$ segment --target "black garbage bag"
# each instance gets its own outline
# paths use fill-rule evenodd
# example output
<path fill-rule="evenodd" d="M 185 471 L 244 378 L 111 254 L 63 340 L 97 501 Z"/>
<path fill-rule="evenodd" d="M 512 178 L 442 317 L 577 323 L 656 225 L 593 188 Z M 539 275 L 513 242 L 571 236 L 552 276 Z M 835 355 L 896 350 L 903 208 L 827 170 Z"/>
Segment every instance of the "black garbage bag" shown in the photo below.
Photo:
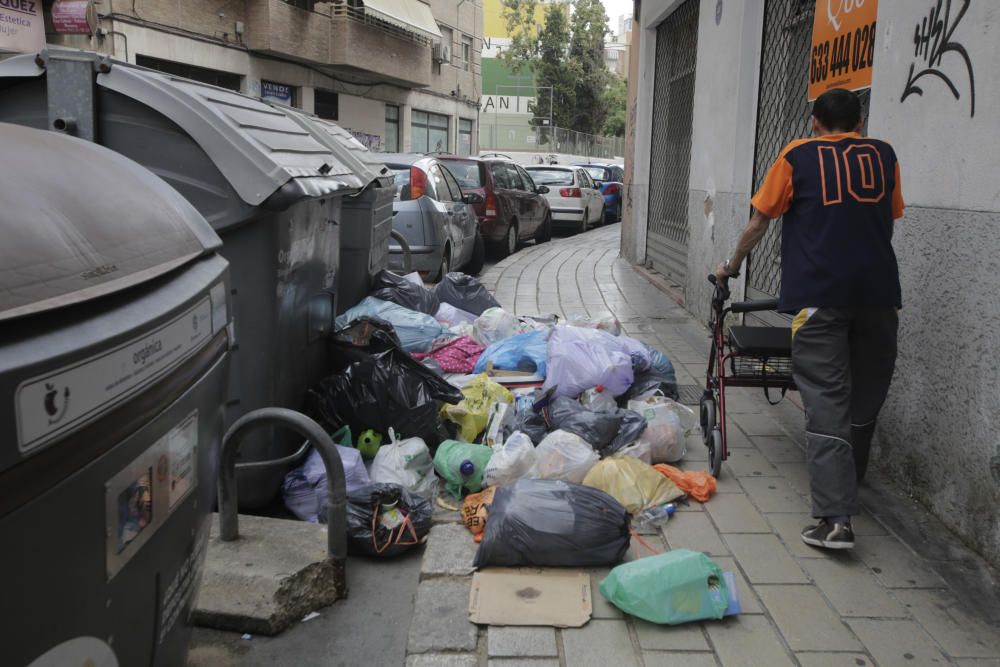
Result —
<path fill-rule="evenodd" d="M 654 368 L 648 370 L 635 373 L 633 383 L 618 399 L 619 405 L 626 405 L 628 401 L 656 391 L 661 392 L 666 397 L 676 401 L 679 397 L 675 375 L 663 373 Z"/>
<path fill-rule="evenodd" d="M 427 368 L 397 347 L 391 347 L 372 354 L 359 349 L 350 350 L 352 359 L 341 373 L 329 376 L 309 390 L 307 398 L 308 411 L 330 430 L 349 425 L 355 434 L 370 428 L 384 435 L 391 426 L 401 437 L 421 437 L 431 445 L 448 436 L 441 428 L 438 416 L 439 400 L 455 405 L 464 398 L 461 392 L 432 370 Z M 389 345 L 383 333 L 378 332 L 371 338 L 383 345 Z"/>
<path fill-rule="evenodd" d="M 434 288 L 434 293 L 440 302 L 447 303 L 455 307 L 478 316 L 490 307 L 500 307 L 500 303 L 490 293 L 476 278 L 460 272 L 453 272 L 445 275 L 442 279 Z"/>
<path fill-rule="evenodd" d="M 598 412 L 588 409 L 575 400 L 567 397 L 554 398 L 548 409 L 548 422 L 552 429 L 559 429 L 571 432 L 581 437 L 603 456 L 607 456 L 638 439 L 647 426 L 646 420 L 638 412 L 619 408 L 613 411 Z"/>
<path fill-rule="evenodd" d="M 631 544 L 627 510 L 613 498 L 601 490 L 560 480 L 525 479 L 508 486 L 497 487 L 487 519 L 483 538 L 474 561 L 475 567 L 498 566 L 537 566 L 592 567 L 618 564 Z"/>
<path fill-rule="evenodd" d="M 409 309 L 435 316 L 440 306 L 440 301 L 434 292 L 412 282 L 387 270 L 382 270 L 375 277 L 373 283 L 373 291 L 369 295 L 382 300 L 392 302 Z"/>
<path fill-rule="evenodd" d="M 348 547 L 350 553 L 355 554 L 385 557 L 396 556 L 423 542 L 431 528 L 433 507 L 431 500 L 415 494 L 397 484 L 378 483 L 365 486 L 348 495 L 346 512 Z"/>

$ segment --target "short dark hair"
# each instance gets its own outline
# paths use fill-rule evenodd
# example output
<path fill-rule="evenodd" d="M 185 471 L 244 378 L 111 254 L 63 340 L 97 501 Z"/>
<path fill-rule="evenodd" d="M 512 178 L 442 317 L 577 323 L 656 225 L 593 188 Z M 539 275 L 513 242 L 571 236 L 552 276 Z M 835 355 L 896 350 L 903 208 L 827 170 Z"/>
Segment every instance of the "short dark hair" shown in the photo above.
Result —
<path fill-rule="evenodd" d="M 812 114 L 824 128 L 833 131 L 847 132 L 852 131 L 856 128 L 861 119 L 861 102 L 857 94 L 852 91 L 841 88 L 835 88 L 822 93 L 814 102 Z"/>

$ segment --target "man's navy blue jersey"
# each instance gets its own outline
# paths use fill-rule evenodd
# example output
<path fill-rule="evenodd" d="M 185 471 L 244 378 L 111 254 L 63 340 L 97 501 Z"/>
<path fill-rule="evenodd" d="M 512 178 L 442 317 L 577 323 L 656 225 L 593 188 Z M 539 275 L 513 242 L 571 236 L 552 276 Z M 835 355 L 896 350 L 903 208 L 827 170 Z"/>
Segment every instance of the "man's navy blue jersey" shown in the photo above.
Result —
<path fill-rule="evenodd" d="M 900 187 L 899 165 L 890 144 L 853 133 L 843 133 L 795 141 L 784 148 L 751 201 L 756 210 L 771 218 L 783 216 L 781 254 L 782 282 L 778 308 L 787 313 L 806 308 L 872 306 L 902 306 L 896 258 L 891 244 L 894 220 L 902 215 L 904 207 Z"/>

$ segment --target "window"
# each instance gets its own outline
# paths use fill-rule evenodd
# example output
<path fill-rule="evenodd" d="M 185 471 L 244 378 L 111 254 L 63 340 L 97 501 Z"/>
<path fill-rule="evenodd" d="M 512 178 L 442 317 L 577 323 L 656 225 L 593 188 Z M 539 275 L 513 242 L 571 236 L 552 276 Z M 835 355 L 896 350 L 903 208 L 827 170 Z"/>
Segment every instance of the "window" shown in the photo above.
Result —
<path fill-rule="evenodd" d="M 495 162 L 490 164 L 490 168 L 493 178 L 495 188 L 500 189 L 510 189 L 511 185 L 506 172 L 505 165 L 502 163 Z"/>
<path fill-rule="evenodd" d="M 468 160 L 441 160 L 442 164 L 450 171 L 462 187 L 471 188 L 477 188 L 483 186 L 485 183 L 484 165 L 480 162 Z"/>
<path fill-rule="evenodd" d="M 316 89 L 314 100 L 314 113 L 320 118 L 337 121 L 338 120 L 339 106 L 339 101 L 337 93 L 331 91 Z"/>
<path fill-rule="evenodd" d="M 237 74 L 180 63 L 141 55 L 136 55 L 136 63 L 140 66 L 177 76 L 190 79 L 211 85 L 236 91 L 240 91 L 242 77 Z"/>
<path fill-rule="evenodd" d="M 536 187 L 533 181 L 527 172 L 519 166 L 516 166 L 517 170 L 521 177 L 523 182 L 526 187 L 528 191 L 534 192 Z"/>
<path fill-rule="evenodd" d="M 386 126 L 384 148 L 386 152 L 399 152 L 400 148 L 399 143 L 399 106 L 386 104 L 385 109 L 385 122 Z"/>
<path fill-rule="evenodd" d="M 412 132 L 411 150 L 418 153 L 441 152 L 447 152 L 449 148 L 448 134 L 449 128 L 449 116 L 414 110 L 412 114 L 411 128 Z"/>
<path fill-rule="evenodd" d="M 592 181 L 588 173 L 584 170 L 581 169 L 576 172 L 578 177 L 580 186 L 586 188 L 593 188 L 594 186 Z"/>
<path fill-rule="evenodd" d="M 441 44 L 451 53 L 454 49 L 454 38 L 452 29 L 439 25 L 439 29 L 441 33 Z M 440 74 L 444 63 L 437 63 L 437 73 Z M 454 53 L 451 58 L 451 61 L 454 62 Z"/>
<path fill-rule="evenodd" d="M 573 185 L 573 172 L 567 169 L 548 169 L 539 168 L 535 169 L 528 169 L 529 174 L 534 178 L 535 182 L 546 185 Z"/>
<path fill-rule="evenodd" d="M 460 117 L 458 131 L 458 155 L 472 155 L 472 141 L 473 121 L 469 119 L 461 119 Z"/>
<path fill-rule="evenodd" d="M 443 202 L 454 201 L 441 169 L 439 164 L 432 164 L 428 169 L 431 182 L 434 184 L 434 188 L 437 194 L 436 199 Z"/>
<path fill-rule="evenodd" d="M 466 72 L 471 70 L 471 65 L 473 48 L 473 42 L 471 37 L 463 35 L 462 40 L 462 50 L 463 68 Z"/>
<path fill-rule="evenodd" d="M 524 190 L 526 189 L 523 183 L 515 165 L 511 163 L 505 165 L 507 176 L 512 188 L 518 190 Z"/>
<path fill-rule="evenodd" d="M 461 202 L 463 198 L 463 194 L 459 185 L 454 176 L 446 167 L 442 167 L 441 171 L 448 188 L 451 192 L 452 200 L 457 202 Z"/>

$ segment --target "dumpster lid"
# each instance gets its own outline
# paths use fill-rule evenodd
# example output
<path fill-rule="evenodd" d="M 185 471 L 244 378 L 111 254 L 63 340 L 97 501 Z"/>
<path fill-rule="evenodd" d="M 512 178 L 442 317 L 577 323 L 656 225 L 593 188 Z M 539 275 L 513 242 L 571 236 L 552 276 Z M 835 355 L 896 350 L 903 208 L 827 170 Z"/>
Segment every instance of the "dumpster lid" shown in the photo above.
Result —
<path fill-rule="evenodd" d="M 343 161 L 353 169 L 354 173 L 359 175 L 366 184 L 376 183 L 380 187 L 391 187 L 394 183 L 394 176 L 392 171 L 388 169 L 379 155 L 370 151 L 348 131 L 333 122 L 295 110 L 289 110 L 292 116 L 317 139 L 336 151 Z"/>
<path fill-rule="evenodd" d="M 221 241 L 210 226 L 186 199 L 147 169 L 107 148 L 58 133 L 0 122 L 0 164 L 4 164 L 4 178 L 0 179 L 0 232 L 0 322 L 97 298 L 148 281 L 221 246 Z"/>
<path fill-rule="evenodd" d="M 76 59 L 86 57 L 110 65 L 95 78 L 98 85 L 145 104 L 178 125 L 198 143 L 245 203 L 257 206 L 291 181 L 296 181 L 294 191 L 300 196 L 321 196 L 333 193 L 351 194 L 369 184 L 351 168 L 345 148 L 319 140 L 298 121 L 294 110 L 235 92 L 111 59 L 99 54 L 49 46 L 37 55 L 46 64 L 50 57 L 71 54 Z M 26 54 L 0 62 L 0 77 L 42 76 L 45 69 L 37 64 L 35 54 Z"/>

